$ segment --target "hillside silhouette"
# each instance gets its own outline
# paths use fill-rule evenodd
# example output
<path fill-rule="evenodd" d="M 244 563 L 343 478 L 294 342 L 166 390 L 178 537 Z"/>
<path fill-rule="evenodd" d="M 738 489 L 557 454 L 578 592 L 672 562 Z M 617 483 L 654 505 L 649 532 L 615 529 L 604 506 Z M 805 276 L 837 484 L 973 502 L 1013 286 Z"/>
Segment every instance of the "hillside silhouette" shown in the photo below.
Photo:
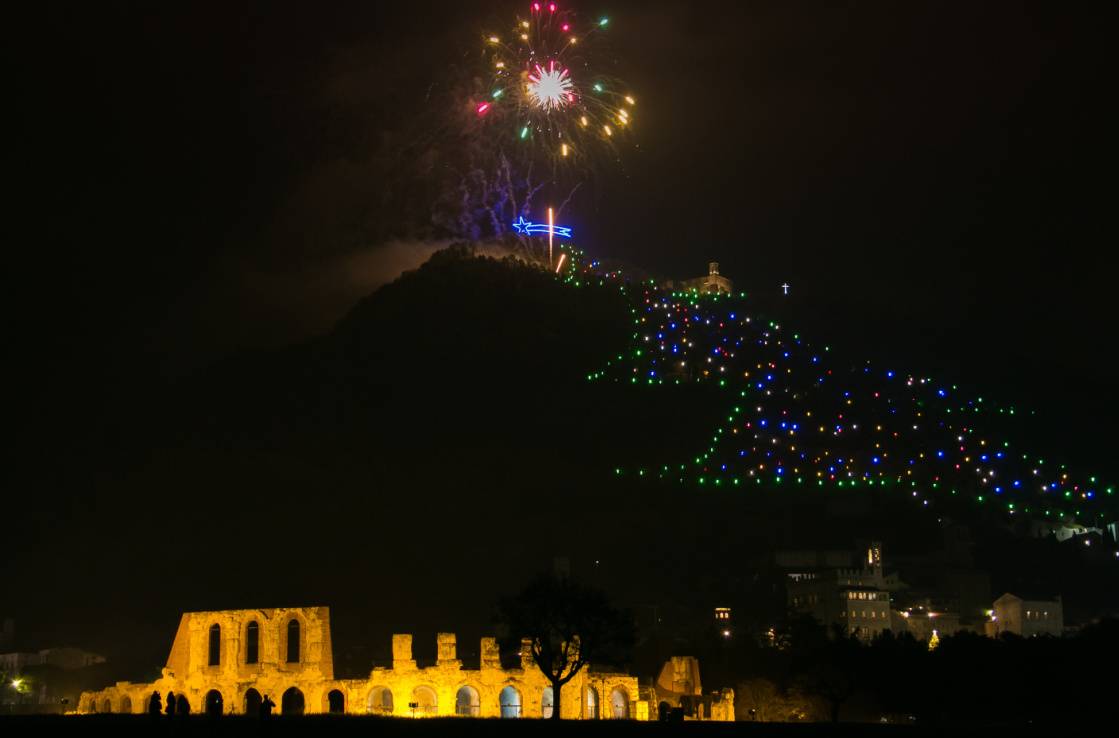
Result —
<path fill-rule="evenodd" d="M 362 300 L 325 336 L 283 350 L 255 352 L 225 360 L 137 408 L 125 408 L 74 466 L 55 473 L 85 491 L 75 509 L 58 512 L 46 496 L 28 502 L 55 532 L 56 559 L 81 562 L 76 573 L 30 571 L 66 583 L 40 602 L 44 613 L 67 610 L 66 633 L 108 654 L 132 678 L 147 678 L 163 658 L 180 611 L 322 603 L 334 608 L 336 656 L 341 669 L 387 658 L 391 632 L 416 632 L 418 658 L 434 647 L 435 630 L 459 632 L 465 658 L 477 636 L 491 630 L 492 603 L 559 556 L 627 607 L 663 606 L 664 616 L 686 622 L 719 599 L 762 621 L 779 616 L 783 605 L 766 570 L 767 552 L 778 547 L 848 546 L 857 537 L 884 539 L 887 551 L 918 553 L 942 546 L 943 519 L 884 486 L 868 486 L 839 495 L 767 485 L 755 491 L 705 485 L 634 471 L 685 462 L 726 417 L 726 389 L 713 382 L 599 382 L 627 363 L 635 341 L 639 287 L 585 272 L 562 282 L 544 269 L 515 259 L 495 260 L 453 247 Z M 974 515 L 980 557 L 1009 571 L 1021 544 L 989 515 Z M 106 615 L 97 605 L 111 598 L 132 615 Z M 1082 565 L 1077 557 L 1057 551 L 1071 568 Z"/>

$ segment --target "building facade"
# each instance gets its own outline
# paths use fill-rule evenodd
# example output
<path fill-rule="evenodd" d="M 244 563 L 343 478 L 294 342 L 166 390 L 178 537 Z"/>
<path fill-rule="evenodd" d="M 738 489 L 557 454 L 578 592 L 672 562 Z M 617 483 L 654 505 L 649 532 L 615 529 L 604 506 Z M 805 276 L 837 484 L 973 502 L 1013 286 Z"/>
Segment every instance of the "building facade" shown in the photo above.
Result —
<path fill-rule="evenodd" d="M 16 674 L 29 667 L 38 666 L 49 666 L 68 671 L 84 668 L 105 662 L 105 657 L 81 649 L 68 647 L 55 647 L 27 653 L 21 652 L 0 654 L 0 669 L 11 674 Z"/>
<path fill-rule="evenodd" d="M 83 693 L 77 710 L 82 713 L 144 713 L 154 692 L 166 704 L 169 693 L 186 700 L 192 712 L 256 714 L 264 698 L 272 699 L 281 714 L 327 713 L 368 714 L 414 717 L 442 716 L 532 718 L 551 717 L 554 703 L 550 683 L 532 662 L 528 647 L 522 647 L 520 668 L 503 669 L 496 638 L 482 638 L 479 668 L 467 668 L 457 657 L 456 635 L 444 632 L 437 637 L 438 656 L 435 666 L 421 668 L 413 658 L 411 634 L 394 634 L 392 667 L 372 669 L 367 679 L 335 679 L 328 607 L 302 607 L 185 613 L 182 617 L 165 667 L 159 680 L 148 684 L 120 682 L 106 689 Z M 624 674 L 596 672 L 584 668 L 561 690 L 562 717 L 572 719 L 648 719 L 648 702 L 639 698 L 637 678 Z"/>
<path fill-rule="evenodd" d="M 790 568 L 786 575 L 786 589 L 788 605 L 793 611 L 811 615 L 826 626 L 838 625 L 847 633 L 868 640 L 891 628 L 889 583 L 883 569 L 880 543 L 872 542 L 866 546 L 865 557 L 857 558 L 845 552 L 841 555 L 837 552 L 780 552 L 777 556 L 778 564 Z M 841 563 L 847 565 L 835 568 L 831 565 Z"/>
<path fill-rule="evenodd" d="M 959 614 L 942 608 L 938 608 L 927 602 L 923 604 L 914 604 L 904 609 L 891 611 L 891 628 L 896 636 L 907 632 L 917 640 L 930 643 L 936 638 L 954 634 L 967 629 L 963 627 Z"/>
<path fill-rule="evenodd" d="M 1006 632 L 1025 637 L 1044 635 L 1061 636 L 1064 628 L 1062 599 L 1058 596 L 1051 600 L 1027 600 L 1010 593 L 1006 593 L 994 601 L 987 627 L 987 634 L 994 637 Z"/>

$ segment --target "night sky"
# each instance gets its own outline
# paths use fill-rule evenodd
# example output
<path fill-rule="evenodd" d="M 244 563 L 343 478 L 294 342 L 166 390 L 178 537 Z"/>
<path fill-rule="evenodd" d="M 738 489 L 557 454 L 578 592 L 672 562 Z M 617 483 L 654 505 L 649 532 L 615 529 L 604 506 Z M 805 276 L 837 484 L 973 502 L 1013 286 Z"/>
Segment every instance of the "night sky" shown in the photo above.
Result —
<path fill-rule="evenodd" d="M 1092 38 L 1101 18 L 1028 2 L 946 6 L 940 3 L 674 3 L 650 1 L 579 5 L 589 15 L 610 14 L 617 69 L 638 97 L 635 134 L 616 162 L 603 162 L 570 219 L 586 251 L 676 278 L 701 275 L 711 259 L 746 292 L 773 297 L 786 280 L 804 328 L 858 357 L 888 358 L 904 368 L 942 373 L 1048 414 L 1074 454 L 1108 454 L 1116 411 L 1111 354 L 1115 321 L 1110 204 L 1107 49 Z M 240 350 L 283 346 L 327 330 L 353 303 L 449 241 L 428 223 L 398 216 L 391 171 L 410 135 L 447 115 L 435 103 L 483 34 L 506 23 L 519 6 L 499 3 L 261 3 L 134 4 L 39 8 L 8 22 L 8 211 L 5 267 L 8 494 L 17 501 L 45 465 L 62 464 L 123 407 L 159 403 L 167 387 Z M 29 597 L 60 586 L 70 564 L 54 559 L 50 531 L 16 515 L 4 528 L 23 527 L 29 550 L 2 558 L 5 576 L 21 570 L 18 589 L 5 588 L 0 610 L 22 612 Z M 78 485 L 52 490 L 51 506 L 64 510 L 87 492 Z M 156 607 L 181 610 L 166 592 L 152 597 Z"/>

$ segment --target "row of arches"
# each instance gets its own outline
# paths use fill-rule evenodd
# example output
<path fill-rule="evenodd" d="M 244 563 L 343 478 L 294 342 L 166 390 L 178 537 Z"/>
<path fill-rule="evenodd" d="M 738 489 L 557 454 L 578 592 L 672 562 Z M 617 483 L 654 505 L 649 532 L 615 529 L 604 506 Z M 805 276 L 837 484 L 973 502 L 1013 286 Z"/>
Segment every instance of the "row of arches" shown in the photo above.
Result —
<path fill-rule="evenodd" d="M 285 643 L 286 663 L 299 663 L 301 659 L 301 626 L 298 618 L 292 617 L 287 622 Z M 254 620 L 249 622 L 245 628 L 244 663 L 250 665 L 259 663 L 260 649 L 260 624 Z M 212 667 L 220 666 L 222 659 L 222 639 L 221 626 L 217 623 L 212 623 L 208 631 L 208 665 Z"/>
<path fill-rule="evenodd" d="M 436 691 L 431 686 L 418 686 L 412 692 L 408 705 L 410 714 L 417 717 L 438 715 L 438 699 Z M 464 685 L 456 691 L 454 715 L 477 718 L 481 713 L 481 701 L 479 691 L 474 686 Z M 523 702 L 521 693 L 515 686 L 507 685 L 500 692 L 498 698 L 499 713 L 502 718 L 519 718 L 523 716 Z M 369 694 L 367 704 L 369 713 L 390 715 L 394 713 L 394 694 L 388 687 L 376 687 Z M 280 695 L 279 713 L 285 715 L 303 715 L 306 707 L 305 698 L 300 689 L 292 686 Z M 133 713 L 132 701 L 127 695 L 120 699 L 116 710 L 108 697 L 101 700 L 91 699 L 88 711 L 96 713 Z M 625 689 L 618 687 L 610 692 L 609 717 L 622 719 L 629 717 L 629 696 Z M 221 715 L 225 710 L 225 700 L 220 690 L 212 689 L 205 694 L 202 705 L 204 714 Z M 249 688 L 244 694 L 242 706 L 245 715 L 256 716 L 260 714 L 264 696 L 254 688 Z M 324 707 L 331 714 L 344 714 L 346 706 L 343 691 L 334 688 L 326 695 Z M 588 687 L 585 691 L 584 719 L 596 719 L 600 717 L 598 691 Z M 552 687 L 543 689 L 541 700 L 542 718 L 550 718 L 553 712 L 554 700 Z M 176 700 L 186 700 L 186 695 L 176 695 Z"/>
<path fill-rule="evenodd" d="M 418 686 L 412 692 L 408 705 L 409 713 L 415 716 L 433 716 L 438 714 L 438 698 L 434 689 L 428 686 Z M 456 691 L 454 715 L 474 717 L 481 715 L 481 702 L 478 690 L 471 685 L 464 685 Z M 521 692 L 511 684 L 501 690 L 498 699 L 499 713 L 502 718 L 518 718 L 523 716 L 523 704 Z M 369 694 L 367 703 L 368 713 L 390 715 L 394 713 L 394 697 L 390 688 L 381 686 L 373 689 Z M 629 718 L 629 695 L 625 689 L 617 687 L 610 692 L 609 717 L 620 719 Z M 587 720 L 600 718 L 598 691 L 588 687 L 585 691 L 585 707 L 584 716 Z M 544 719 L 552 717 L 554 706 L 553 687 L 545 687 L 541 699 L 541 712 Z"/>
<path fill-rule="evenodd" d="M 128 695 L 121 697 L 115 708 L 111 699 L 107 697 L 100 700 L 92 697 L 86 711 L 93 713 L 114 713 L 130 714 L 134 712 L 132 699 Z M 302 691 L 295 687 L 291 687 L 282 694 L 279 707 L 281 714 L 302 715 L 305 711 L 305 700 Z M 211 689 L 203 697 L 202 705 L 204 714 L 218 716 L 225 712 L 225 698 L 219 690 Z M 262 695 L 254 688 L 250 688 L 245 693 L 242 706 L 245 714 L 255 716 L 259 715 L 263 701 Z M 328 693 L 325 705 L 329 712 L 341 714 L 345 709 L 345 698 L 340 690 L 335 689 Z M 189 701 L 186 695 L 170 692 L 162 698 L 162 705 L 167 704 L 168 698 L 173 694 L 177 705 L 183 701 Z M 179 707 L 178 712 L 189 712 L 190 710 Z"/>
<path fill-rule="evenodd" d="M 302 715 L 305 711 L 305 699 L 301 690 L 296 687 L 290 687 L 282 694 L 279 706 L 280 713 L 286 715 Z M 264 698 L 256 688 L 249 688 L 245 693 L 242 706 L 244 714 L 252 716 L 259 716 Z M 219 715 L 224 712 L 224 698 L 219 690 L 214 689 L 207 692 L 204 699 L 204 710 L 206 714 Z M 329 711 L 333 713 L 344 713 L 344 697 L 341 691 L 336 689 L 328 693 Z"/>
<path fill-rule="evenodd" d="M 456 694 L 455 714 L 460 716 L 473 717 L 479 716 L 481 712 L 480 697 L 477 689 L 468 685 L 461 686 Z M 500 716 L 504 718 L 518 718 L 522 716 L 522 704 L 520 692 L 514 687 L 510 685 L 503 688 L 499 695 L 499 704 Z M 550 702 L 550 688 L 547 689 L 548 694 L 547 698 Z"/>
<path fill-rule="evenodd" d="M 300 715 L 304 714 L 306 706 L 303 692 L 295 687 L 289 687 L 281 696 L 279 710 L 282 715 Z M 244 714 L 255 717 L 260 714 L 263 698 L 255 688 L 251 688 L 245 692 L 244 701 Z M 329 693 L 330 713 L 344 713 L 344 697 L 339 690 L 333 690 Z"/>
<path fill-rule="evenodd" d="M 110 698 L 106 697 L 99 701 L 95 698 L 91 698 L 88 705 L 88 711 L 94 713 L 112 713 L 116 712 L 128 714 L 133 712 L 131 698 L 123 695 L 115 709 Z"/>

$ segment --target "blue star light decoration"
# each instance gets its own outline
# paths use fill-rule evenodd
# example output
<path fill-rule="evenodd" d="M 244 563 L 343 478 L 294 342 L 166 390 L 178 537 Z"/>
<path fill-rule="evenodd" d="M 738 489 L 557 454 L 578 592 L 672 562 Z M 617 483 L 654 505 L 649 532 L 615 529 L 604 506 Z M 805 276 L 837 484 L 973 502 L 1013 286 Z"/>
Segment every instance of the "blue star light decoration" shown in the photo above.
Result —
<path fill-rule="evenodd" d="M 521 235 L 548 235 L 550 231 L 553 236 L 563 238 L 572 238 L 571 228 L 563 226 L 533 223 L 525 220 L 522 215 L 518 220 L 513 222 L 512 225 L 516 232 Z"/>

